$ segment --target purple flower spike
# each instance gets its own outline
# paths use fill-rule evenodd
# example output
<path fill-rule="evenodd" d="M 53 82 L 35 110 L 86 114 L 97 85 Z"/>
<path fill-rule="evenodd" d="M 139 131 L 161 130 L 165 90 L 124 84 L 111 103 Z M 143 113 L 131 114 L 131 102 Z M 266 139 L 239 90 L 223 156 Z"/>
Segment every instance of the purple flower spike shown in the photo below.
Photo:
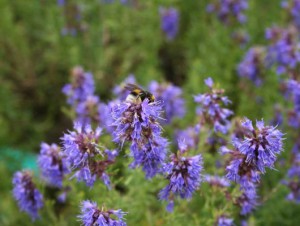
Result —
<path fill-rule="evenodd" d="M 265 167 L 272 168 L 274 167 L 274 163 L 276 159 L 277 155 L 283 151 L 283 145 L 282 141 L 283 139 L 283 135 L 276 127 L 270 126 L 265 126 L 263 121 L 257 121 L 256 124 L 257 129 L 255 130 L 252 125 L 252 123 L 249 119 L 245 119 L 245 120 L 242 124 L 243 127 L 249 131 L 242 142 L 237 144 L 237 148 L 239 149 L 242 154 L 246 155 L 246 162 L 248 165 L 255 164 L 259 170 L 263 173 L 265 172 Z"/>
<path fill-rule="evenodd" d="M 47 182 L 50 185 L 56 187 L 61 188 L 62 186 L 63 179 L 65 174 L 69 173 L 66 162 L 65 157 L 58 146 L 55 144 L 49 145 L 45 143 L 41 143 L 41 149 L 40 154 L 38 158 L 38 162 L 39 166 L 42 176 Z"/>
<path fill-rule="evenodd" d="M 169 163 L 164 164 L 163 171 L 169 183 L 166 187 L 161 190 L 159 194 L 160 199 L 169 201 L 169 204 L 167 208 L 168 211 L 172 210 L 169 205 L 173 206 L 174 196 L 177 196 L 183 199 L 190 199 L 195 191 L 200 185 L 201 181 L 201 173 L 203 168 L 202 165 L 203 163 L 201 155 L 197 155 L 192 157 L 183 157 L 180 151 L 176 154 L 172 154 L 170 158 L 171 158 Z"/>
<path fill-rule="evenodd" d="M 25 212 L 29 214 L 33 220 L 37 219 L 39 217 L 38 210 L 43 207 L 43 197 L 41 193 L 37 190 L 35 185 L 32 180 L 32 176 L 30 172 L 28 171 L 19 172 L 21 171 L 14 173 L 13 182 L 14 187 L 13 190 L 13 195 L 15 199 L 18 203 L 20 210 Z"/>
<path fill-rule="evenodd" d="M 210 93 L 200 94 L 194 97 L 195 102 L 201 104 L 197 109 L 197 114 L 199 117 L 200 125 L 207 123 L 213 126 L 215 132 L 219 132 L 225 134 L 227 133 L 230 126 L 230 121 L 227 119 L 234 113 L 226 108 L 222 108 L 221 105 L 226 105 L 232 102 L 225 96 L 223 96 L 224 90 L 218 89 L 212 89 L 213 83 L 212 78 L 208 78 L 205 82 L 210 89 Z"/>
<path fill-rule="evenodd" d="M 172 8 L 165 9 L 167 8 L 160 8 L 159 10 L 161 17 L 161 27 L 162 31 L 166 34 L 168 40 L 173 40 L 176 36 L 178 32 L 179 22 L 179 14 L 177 10 L 177 9 L 170 7 Z"/>
<path fill-rule="evenodd" d="M 155 96 L 157 101 L 161 101 L 162 103 L 165 114 L 163 117 L 166 120 L 161 120 L 162 123 L 171 123 L 172 119 L 176 117 L 180 118 L 184 117 L 185 113 L 185 102 L 182 96 L 182 91 L 180 87 L 175 86 L 171 84 L 160 84 L 156 81 L 152 81 L 149 85 L 149 91 Z"/>
<path fill-rule="evenodd" d="M 113 107 L 112 116 L 114 121 L 112 126 L 116 129 L 113 134 L 114 141 L 123 145 L 125 141 L 130 143 L 131 155 L 134 159 L 130 167 L 137 167 L 142 166 L 147 178 L 151 178 L 160 172 L 161 165 L 164 161 L 166 155 L 168 143 L 166 139 L 161 136 L 162 129 L 157 120 L 159 119 L 162 108 L 158 102 L 151 103 L 150 104 L 146 98 L 143 102 L 139 103 L 124 102 L 116 105 Z"/>
<path fill-rule="evenodd" d="M 83 125 L 77 122 L 74 127 L 75 131 L 69 133 L 64 135 L 63 139 L 63 149 L 66 156 L 66 161 L 69 167 L 70 168 L 75 171 L 74 177 L 79 181 L 84 181 L 88 187 L 93 185 L 97 177 L 102 179 L 105 184 L 110 189 L 108 176 L 105 172 L 109 165 L 114 164 L 114 158 L 111 156 L 115 156 L 114 151 L 105 150 L 99 143 L 99 138 L 103 130 L 99 126 L 96 130 L 92 130 L 90 125 L 81 126 Z"/>
<path fill-rule="evenodd" d="M 104 211 L 103 207 L 99 209 L 96 203 L 88 200 L 81 202 L 81 213 L 78 217 L 84 226 L 125 226 L 127 225 L 125 221 L 124 220 L 124 216 L 128 213 L 126 213 L 119 209 L 120 210 L 110 210 Z"/>

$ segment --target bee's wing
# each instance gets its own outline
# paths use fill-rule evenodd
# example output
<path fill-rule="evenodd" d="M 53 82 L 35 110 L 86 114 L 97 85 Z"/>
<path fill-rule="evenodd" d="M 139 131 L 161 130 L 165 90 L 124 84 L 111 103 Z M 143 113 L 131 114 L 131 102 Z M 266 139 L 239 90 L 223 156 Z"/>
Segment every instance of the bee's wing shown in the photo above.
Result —
<path fill-rule="evenodd" d="M 138 89 L 142 91 L 143 89 L 136 85 L 135 84 L 127 83 L 124 88 L 127 90 L 132 91 L 135 89 Z"/>

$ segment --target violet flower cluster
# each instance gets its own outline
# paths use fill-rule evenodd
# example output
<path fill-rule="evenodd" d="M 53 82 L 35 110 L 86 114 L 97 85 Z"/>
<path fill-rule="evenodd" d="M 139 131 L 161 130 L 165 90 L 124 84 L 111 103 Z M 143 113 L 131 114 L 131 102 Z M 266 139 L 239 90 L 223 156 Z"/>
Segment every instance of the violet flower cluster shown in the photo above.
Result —
<path fill-rule="evenodd" d="M 165 120 L 161 122 L 169 123 L 171 122 L 173 118 L 177 117 L 180 118 L 184 117 L 185 113 L 185 102 L 182 96 L 182 92 L 181 88 L 178 87 L 171 84 L 160 84 L 156 81 L 152 81 L 149 85 L 149 90 L 155 97 L 157 101 L 161 101 L 163 106 L 164 114 L 163 116 Z"/>
<path fill-rule="evenodd" d="M 139 103 L 127 102 L 122 102 L 113 106 L 112 113 L 113 122 L 112 126 L 116 129 L 113 133 L 114 141 L 123 145 L 125 141 L 130 143 L 130 154 L 135 160 L 130 164 L 133 168 L 142 166 L 147 178 L 151 178 L 160 172 L 161 165 L 164 161 L 166 156 L 168 143 L 166 139 L 161 136 L 162 128 L 158 122 L 160 118 L 162 107 L 159 102 L 149 103 L 148 99 L 143 100 L 145 101 Z"/>
<path fill-rule="evenodd" d="M 249 50 L 244 57 L 244 59 L 240 63 L 237 68 L 238 73 L 240 77 L 244 77 L 247 78 L 253 82 L 256 86 L 260 86 L 262 82 L 262 78 L 263 74 L 265 57 L 265 49 L 260 47 L 250 48 Z"/>
<path fill-rule="evenodd" d="M 225 23 L 227 25 L 232 23 L 233 22 L 238 22 L 242 24 L 246 22 L 247 18 L 246 18 L 245 14 L 244 14 L 248 7 L 248 0 L 218 0 L 213 3 L 208 5 L 206 9 L 207 9 L 207 12 L 211 13 L 215 13 L 221 22 Z"/>
<path fill-rule="evenodd" d="M 293 23 L 298 27 L 296 28 L 300 29 L 300 0 L 291 0 L 287 1 L 285 0 L 281 2 L 281 6 L 286 9 L 287 9 L 289 13 L 293 20 Z"/>
<path fill-rule="evenodd" d="M 41 145 L 40 155 L 38 157 L 38 163 L 41 173 L 43 179 L 50 185 L 55 187 L 62 188 L 62 185 L 64 177 L 69 171 L 67 167 L 66 161 L 65 157 L 60 148 L 60 147 L 55 144 L 47 145 L 49 144 L 43 143 Z"/>
<path fill-rule="evenodd" d="M 172 40 L 175 39 L 179 29 L 179 13 L 177 9 L 172 7 L 168 8 L 162 8 L 162 6 L 159 10 L 161 18 L 161 29 L 165 34 L 168 40 Z"/>
<path fill-rule="evenodd" d="M 109 166 L 114 163 L 114 159 L 118 153 L 115 151 L 111 151 L 106 149 L 99 144 L 99 139 L 103 130 L 98 126 L 94 131 L 89 124 L 84 126 L 80 123 L 75 123 L 74 128 L 76 130 L 65 134 L 62 139 L 63 143 L 63 147 L 64 153 L 66 157 L 66 161 L 70 169 L 75 171 L 74 177 L 79 181 L 84 181 L 86 185 L 91 187 L 95 182 L 97 178 L 101 178 L 105 185 L 110 189 L 110 180 L 108 175 L 106 171 Z"/>
<path fill-rule="evenodd" d="M 95 122 L 105 128 L 109 127 L 108 126 L 109 110 L 108 106 L 101 102 L 100 101 L 99 97 L 94 94 L 95 90 L 94 80 L 92 74 L 88 72 L 84 72 L 82 67 L 76 66 L 78 67 L 73 68 L 71 76 L 72 79 L 70 84 L 65 85 L 61 91 L 68 97 L 67 102 L 74 110 L 76 114 L 76 120 L 74 121 L 79 121 L 83 124 L 89 124 Z"/>
<path fill-rule="evenodd" d="M 199 186 L 202 180 L 201 175 L 203 168 L 203 162 L 201 154 L 191 157 L 185 157 L 184 153 L 188 151 L 186 145 L 183 140 L 178 142 L 179 147 L 179 151 L 177 153 L 170 156 L 170 162 L 164 164 L 163 171 L 167 180 L 168 180 L 168 185 L 160 191 L 159 195 L 159 199 L 168 201 L 167 210 L 171 212 L 174 206 L 174 198 L 179 197 L 183 199 L 190 199 Z"/>
<path fill-rule="evenodd" d="M 20 210 L 25 212 L 31 216 L 32 220 L 34 220 L 38 218 L 39 217 L 38 210 L 42 208 L 43 206 L 43 197 L 42 195 L 36 187 L 33 181 L 32 180 L 32 176 L 31 172 L 27 171 L 23 171 L 21 172 L 19 171 L 14 174 L 13 181 L 13 195 L 15 199 L 18 203 Z"/>
<path fill-rule="evenodd" d="M 103 207 L 100 209 L 95 202 L 92 202 L 88 200 L 81 202 L 81 213 L 78 217 L 84 226 L 125 226 L 127 225 L 125 221 L 124 222 L 124 217 L 127 213 L 123 212 L 121 209 L 115 210 L 107 210 L 105 211 Z"/>
<path fill-rule="evenodd" d="M 271 66 L 276 64 L 276 71 L 279 75 L 287 73 L 293 73 L 296 69 L 297 65 L 299 65 L 300 61 L 300 43 L 298 37 L 297 31 L 295 31 L 292 27 L 286 30 L 280 29 L 275 27 L 273 28 L 267 29 L 266 34 L 267 39 L 271 40 L 272 44 L 268 47 L 266 59 L 267 64 Z"/>
<path fill-rule="evenodd" d="M 199 116 L 200 124 L 202 125 L 207 123 L 213 126 L 215 132 L 219 132 L 223 134 L 227 133 L 230 126 L 230 122 L 228 118 L 233 115 L 232 111 L 226 108 L 222 108 L 222 105 L 227 105 L 232 102 L 225 96 L 223 96 L 224 90 L 220 89 L 214 89 L 213 86 L 214 84 L 212 78 L 205 79 L 205 84 L 210 88 L 210 92 L 203 94 L 199 94 L 194 97 L 195 102 L 201 105 L 197 109 L 197 115 Z"/>
<path fill-rule="evenodd" d="M 283 134 L 275 127 L 271 126 L 265 126 L 263 121 L 257 121 L 256 124 L 257 129 L 254 129 L 252 123 L 249 119 L 245 119 L 242 124 L 246 131 L 243 139 L 233 139 L 234 150 L 231 150 L 225 147 L 221 148 L 221 152 L 224 154 L 230 154 L 231 158 L 229 165 L 226 167 L 227 173 L 227 178 L 240 184 L 242 189 L 248 191 L 253 189 L 260 178 L 260 173 L 265 173 L 265 167 L 274 169 L 274 163 L 276 159 L 278 154 L 283 151 L 282 142 L 283 138 Z"/>

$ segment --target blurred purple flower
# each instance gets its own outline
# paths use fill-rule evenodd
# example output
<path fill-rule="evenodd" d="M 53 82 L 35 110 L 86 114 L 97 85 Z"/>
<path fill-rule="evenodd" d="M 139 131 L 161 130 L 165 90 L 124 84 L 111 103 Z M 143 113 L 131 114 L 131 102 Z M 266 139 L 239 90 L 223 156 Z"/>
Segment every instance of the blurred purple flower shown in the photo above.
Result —
<path fill-rule="evenodd" d="M 89 95 L 93 95 L 95 90 L 94 82 L 92 74 L 88 72 L 84 72 L 83 68 L 79 66 L 75 67 L 74 67 L 72 71 L 71 84 L 67 84 L 63 87 L 62 91 L 68 98 L 67 100 L 68 104 L 73 105 L 73 106 L 77 104 L 79 102 L 85 101 Z"/>
<path fill-rule="evenodd" d="M 198 124 L 195 126 L 186 128 L 185 130 L 181 130 L 177 132 L 176 136 L 176 140 L 184 140 L 189 150 L 190 149 L 196 149 L 197 146 L 199 142 L 200 125 Z"/>
<path fill-rule="evenodd" d="M 222 188 L 231 186 L 230 185 L 230 183 L 226 178 L 222 177 L 209 175 L 205 175 L 205 180 L 209 185 L 210 183 L 210 186 Z"/>
<path fill-rule="evenodd" d="M 296 70 L 297 65 L 300 63 L 300 44 L 297 33 L 293 28 L 289 28 L 291 29 L 281 31 L 280 35 L 272 40 L 272 44 L 268 47 L 266 59 L 266 62 L 268 66 L 276 65 L 277 69 L 276 71 L 278 75 L 289 73 Z M 267 30 L 267 37 L 273 38 L 272 30 Z"/>
<path fill-rule="evenodd" d="M 57 0 L 58 7 L 59 6 L 64 6 L 65 4 L 65 0 Z"/>
<path fill-rule="evenodd" d="M 113 107 L 112 112 L 113 123 L 112 126 L 116 129 L 113 133 L 114 141 L 123 145 L 125 141 L 130 143 L 131 155 L 134 159 L 130 167 L 137 167 L 142 166 L 147 178 L 150 178 L 156 175 L 160 171 L 161 165 L 164 161 L 166 155 L 168 143 L 166 139 L 161 136 L 162 128 L 157 121 L 160 117 L 162 106 L 157 102 L 149 103 L 147 98 L 143 102 L 139 103 L 123 102 L 118 104 Z"/>
<path fill-rule="evenodd" d="M 179 28 L 179 15 L 178 10 L 172 7 L 168 8 L 162 8 L 162 6 L 159 10 L 161 18 L 161 28 L 162 30 L 165 34 L 168 40 L 173 40 L 176 36 L 178 32 Z"/>
<path fill-rule="evenodd" d="M 227 216 L 221 215 L 222 216 L 218 217 L 217 222 L 216 221 L 215 226 L 232 226 L 234 225 L 233 220 L 232 218 L 228 218 Z"/>
<path fill-rule="evenodd" d="M 283 119 L 284 121 L 282 110 L 278 104 L 277 103 L 274 107 L 274 116 L 270 122 L 270 125 L 275 126 L 273 127 L 280 126 L 283 124 Z"/>
<path fill-rule="evenodd" d="M 293 23 L 298 27 L 296 28 L 300 29 L 300 0 L 293 0 L 287 1 L 285 0 L 281 2 L 282 9 L 283 8 L 284 8 L 288 10 L 293 20 Z"/>
<path fill-rule="evenodd" d="M 218 17 L 221 22 L 227 25 L 233 22 L 245 23 L 247 19 L 244 13 L 244 12 L 248 7 L 248 0 L 217 0 L 217 1 L 211 4 L 207 5 L 207 9 L 206 7 L 207 12 L 217 14 Z"/>
<path fill-rule="evenodd" d="M 247 78 L 253 82 L 256 86 L 260 86 L 262 82 L 263 71 L 264 67 L 264 57 L 265 53 L 264 52 L 264 48 L 260 48 L 256 47 L 257 48 L 251 48 L 246 54 L 244 58 L 240 64 L 238 65 L 237 70 L 240 77 L 244 77 Z"/>
<path fill-rule="evenodd" d="M 62 152 L 61 153 L 60 147 L 55 144 L 49 145 L 45 143 L 42 143 L 41 146 L 40 154 L 38 157 L 38 164 L 41 172 L 42 178 L 46 180 L 49 185 L 61 188 L 62 186 L 63 179 L 65 174 L 69 173 L 69 171 L 66 164 L 65 157 Z"/>
<path fill-rule="evenodd" d="M 197 113 L 200 118 L 200 124 L 208 123 L 214 126 L 213 127 L 215 132 L 220 132 L 226 134 L 230 126 L 230 121 L 227 119 L 234 113 L 226 108 L 222 108 L 221 105 L 226 105 L 232 102 L 225 96 L 223 96 L 224 90 L 218 89 L 212 89 L 213 83 L 211 77 L 205 80 L 206 85 L 210 88 L 210 92 L 203 94 L 199 94 L 194 97 L 195 102 L 201 104 L 197 109 Z"/>
<path fill-rule="evenodd" d="M 289 80 L 287 83 L 287 87 L 289 92 L 291 95 L 294 107 L 293 111 L 290 111 L 289 114 L 289 125 L 295 128 L 299 128 L 300 126 L 300 84 L 298 81 L 294 80 Z"/>
<path fill-rule="evenodd" d="M 170 123 L 174 117 L 182 118 L 185 114 L 185 103 L 183 98 L 182 97 L 182 91 L 180 87 L 175 86 L 171 84 L 160 84 L 156 81 L 152 81 L 149 85 L 149 91 L 155 96 L 157 101 L 161 101 L 162 103 L 165 114 L 164 117 L 167 120 L 161 120 L 162 123 Z"/>
<path fill-rule="evenodd" d="M 239 44 L 240 47 L 243 48 L 248 44 L 250 40 L 250 36 L 247 32 L 243 31 L 236 31 L 234 32 L 233 32 L 231 36 L 234 41 L 238 44 Z"/>
<path fill-rule="evenodd" d="M 38 210 L 43 207 L 43 197 L 41 193 L 37 190 L 35 185 L 32 180 L 32 177 L 31 172 L 27 171 L 23 171 L 21 172 L 19 171 L 14 174 L 13 181 L 14 188 L 13 189 L 13 195 L 15 199 L 18 203 L 20 210 L 25 212 L 31 216 L 32 220 L 34 220 L 38 218 L 39 217 Z"/>
<path fill-rule="evenodd" d="M 96 203 L 88 200 L 84 201 L 82 201 L 81 206 L 81 213 L 78 217 L 84 226 L 125 226 L 127 225 L 125 221 L 124 222 L 124 217 L 127 213 L 123 212 L 121 209 L 117 210 L 110 210 L 104 211 L 103 208 L 99 209 Z"/>
<path fill-rule="evenodd" d="M 257 200 L 258 198 L 257 194 L 255 189 L 250 192 L 250 193 L 246 191 L 240 196 L 237 198 L 236 203 L 241 209 L 240 214 L 242 215 L 246 215 L 250 213 L 255 209 L 258 204 Z"/>

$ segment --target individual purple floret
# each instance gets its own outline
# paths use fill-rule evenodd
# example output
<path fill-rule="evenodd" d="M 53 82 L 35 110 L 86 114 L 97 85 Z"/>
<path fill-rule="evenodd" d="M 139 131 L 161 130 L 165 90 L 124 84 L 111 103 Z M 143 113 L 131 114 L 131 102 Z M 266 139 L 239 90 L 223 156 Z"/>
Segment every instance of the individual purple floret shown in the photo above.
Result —
<path fill-rule="evenodd" d="M 123 145 L 125 141 L 130 143 L 130 147 L 131 155 L 134 159 L 131 165 L 132 168 L 142 166 L 147 178 L 150 178 L 159 173 L 161 166 L 165 159 L 167 150 L 168 143 L 166 139 L 161 136 L 162 128 L 158 122 L 158 120 L 162 111 L 162 106 L 157 102 L 151 102 L 150 104 L 147 98 L 142 102 L 123 102 L 118 104 L 113 107 L 112 112 L 113 123 L 112 126 L 116 129 L 113 133 L 114 141 Z"/>
<path fill-rule="evenodd" d="M 219 217 L 218 218 L 215 224 L 213 225 L 216 226 L 232 226 L 234 225 L 233 220 L 232 218 L 228 218 L 227 216 L 222 215 Z"/>
<path fill-rule="evenodd" d="M 172 7 L 168 8 L 160 8 L 159 10 L 161 18 L 161 29 L 165 34 L 168 40 L 173 40 L 176 36 L 178 32 L 179 28 L 179 15 L 178 10 Z"/>
<path fill-rule="evenodd" d="M 228 25 L 234 22 L 245 23 L 247 19 L 244 13 L 245 11 L 248 7 L 248 0 L 217 0 L 213 3 L 208 5 L 206 9 L 208 13 L 213 13 L 217 14 L 218 17 L 221 22 L 227 25 Z"/>
<path fill-rule="evenodd" d="M 32 180 L 32 176 L 31 172 L 27 171 L 25 171 L 19 172 L 21 171 L 14 173 L 13 182 L 13 195 L 15 199 L 18 203 L 20 210 L 25 212 L 29 214 L 33 220 L 37 219 L 39 217 L 38 210 L 43 207 L 43 198 L 42 194 L 38 191 L 35 185 Z"/>
<path fill-rule="evenodd" d="M 78 181 L 84 181 L 88 187 L 93 185 L 97 177 L 103 180 L 104 184 L 110 189 L 110 183 L 108 175 L 105 172 L 109 165 L 113 164 L 115 159 L 110 156 L 114 156 L 114 151 L 104 150 L 103 146 L 99 145 L 99 138 L 101 134 L 102 130 L 99 126 L 96 130 L 92 130 L 91 126 L 89 124 L 84 126 L 79 123 L 75 123 L 74 127 L 75 131 L 69 132 L 68 134 L 64 134 L 63 141 L 63 149 L 66 156 L 66 161 L 69 168 L 75 171 L 74 177 L 76 177 Z"/>
<path fill-rule="evenodd" d="M 152 81 L 149 85 L 149 91 L 155 96 L 157 101 L 161 101 L 163 106 L 164 112 L 164 120 L 161 122 L 170 123 L 174 117 L 182 118 L 185 114 L 185 102 L 182 96 L 182 92 L 181 88 L 178 87 L 171 84 L 160 84 L 156 81 Z"/>
<path fill-rule="evenodd" d="M 82 201 L 81 206 L 81 213 L 78 217 L 84 226 L 125 226 L 127 225 L 125 221 L 124 222 L 124 217 L 127 213 L 122 211 L 121 209 L 115 210 L 104 210 L 104 208 L 98 208 L 97 204 L 88 200 L 84 201 Z"/>
<path fill-rule="evenodd" d="M 242 154 L 246 155 L 246 162 L 248 165 L 252 164 L 256 165 L 260 172 L 265 173 L 265 167 L 272 168 L 274 167 L 274 163 L 278 154 L 283 151 L 283 145 L 282 141 L 283 139 L 283 135 L 276 127 L 270 126 L 266 126 L 262 120 L 256 122 L 256 129 L 254 129 L 252 123 L 249 119 L 245 119 L 241 125 L 249 131 L 242 142 L 238 142 L 235 144 L 237 148 Z"/>
<path fill-rule="evenodd" d="M 256 86 L 260 86 L 262 82 L 262 79 L 264 67 L 264 62 L 265 52 L 264 48 L 256 47 L 255 48 L 251 48 L 246 54 L 244 58 L 240 64 L 238 65 L 237 70 L 240 77 L 244 77 L 247 78 L 253 82 Z"/>
<path fill-rule="evenodd" d="M 281 2 L 281 6 L 289 11 L 290 14 L 293 20 L 293 23 L 298 27 L 296 28 L 300 29 L 300 0 L 293 0 L 287 1 L 285 0 Z"/>
<path fill-rule="evenodd" d="M 46 180 L 49 185 L 56 187 L 61 188 L 62 186 L 63 179 L 65 174 L 69 173 L 69 171 L 67 167 L 64 154 L 61 151 L 60 147 L 55 144 L 47 145 L 49 144 L 43 143 L 41 145 L 40 155 L 38 157 L 38 162 L 42 177 L 42 178 Z"/>
<path fill-rule="evenodd" d="M 89 95 L 93 95 L 95 90 L 94 82 L 92 74 L 88 72 L 84 72 L 83 68 L 79 66 L 76 67 L 72 69 L 72 77 L 71 84 L 68 84 L 63 87 L 62 91 L 68 98 L 67 103 L 73 106 L 79 103 L 80 102 L 85 101 Z"/>
<path fill-rule="evenodd" d="M 172 211 L 174 203 L 174 196 L 179 197 L 183 199 L 190 199 L 195 191 L 200 185 L 201 181 L 202 181 L 201 174 L 203 167 L 203 163 L 201 154 L 191 157 L 184 157 L 183 154 L 187 152 L 186 147 L 182 141 L 179 144 L 179 151 L 175 154 L 170 155 L 170 162 L 164 164 L 163 171 L 169 183 L 166 187 L 161 190 L 158 197 L 162 200 L 167 200 L 169 203 L 167 207 L 167 211 Z"/>
<path fill-rule="evenodd" d="M 213 187 L 217 187 L 222 188 L 231 186 L 230 185 L 230 183 L 226 178 L 222 177 L 209 175 L 205 175 L 205 181 Z"/>
<path fill-rule="evenodd" d="M 195 102 L 201 105 L 197 109 L 197 114 L 199 117 L 200 125 L 207 123 L 213 126 L 215 132 L 219 132 L 225 134 L 227 133 L 230 126 L 230 121 L 227 119 L 234 113 L 226 108 L 222 108 L 221 105 L 227 105 L 232 102 L 225 96 L 223 96 L 224 90 L 220 89 L 214 89 L 213 86 L 214 84 L 212 78 L 207 78 L 204 83 L 210 88 L 210 92 L 203 94 L 199 94 L 194 97 Z"/>
<path fill-rule="evenodd" d="M 266 33 L 267 38 L 271 38 L 272 44 L 268 48 L 267 52 L 266 62 L 268 66 L 276 65 L 277 69 L 276 71 L 278 75 L 287 73 L 291 73 L 291 74 L 295 71 L 297 66 L 300 62 L 300 52 L 298 35 L 296 30 L 291 27 L 287 30 L 282 30 L 279 37 L 272 38 L 273 37 L 272 30 L 267 30 L 267 35 Z"/>

